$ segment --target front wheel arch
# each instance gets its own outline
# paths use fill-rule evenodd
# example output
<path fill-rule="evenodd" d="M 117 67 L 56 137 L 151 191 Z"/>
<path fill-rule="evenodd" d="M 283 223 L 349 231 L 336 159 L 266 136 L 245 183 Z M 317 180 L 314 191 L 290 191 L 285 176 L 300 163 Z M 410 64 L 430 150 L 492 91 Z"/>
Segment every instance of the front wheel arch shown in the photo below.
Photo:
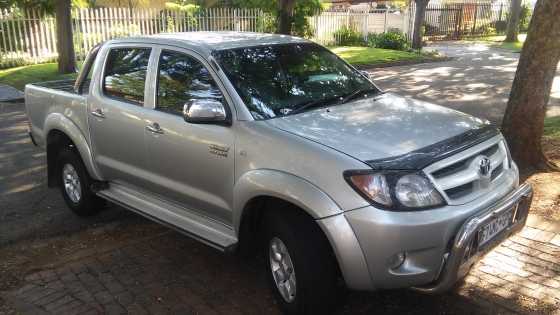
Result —
<path fill-rule="evenodd" d="M 243 255 L 251 255 L 257 252 L 262 236 L 265 218 L 267 214 L 272 212 L 279 213 L 284 211 L 289 214 L 297 213 L 297 215 L 307 220 L 317 226 L 317 230 L 329 245 L 329 249 L 336 261 L 333 249 L 328 238 L 325 234 L 321 227 L 308 212 L 294 204 L 280 198 L 264 195 L 253 197 L 246 205 L 243 212 L 239 229 L 239 245 L 238 250 Z"/>
<path fill-rule="evenodd" d="M 337 260 L 333 252 L 330 242 L 316 221 L 304 211 L 289 203 L 281 201 L 273 204 L 276 208 L 266 209 L 262 215 L 262 232 L 259 236 L 260 246 L 258 246 L 264 256 L 267 276 L 281 308 L 288 314 L 303 314 L 326 313 L 330 312 L 337 306 L 343 291 L 343 283 Z M 275 241 L 281 243 L 285 248 L 284 254 L 273 254 Z M 288 295 L 292 298 L 286 299 L 286 287 L 280 283 L 286 282 L 288 278 L 294 289 Z M 273 268 L 274 262 L 287 255 L 287 263 L 283 262 Z M 286 270 L 283 276 L 277 276 L 277 271 Z"/>

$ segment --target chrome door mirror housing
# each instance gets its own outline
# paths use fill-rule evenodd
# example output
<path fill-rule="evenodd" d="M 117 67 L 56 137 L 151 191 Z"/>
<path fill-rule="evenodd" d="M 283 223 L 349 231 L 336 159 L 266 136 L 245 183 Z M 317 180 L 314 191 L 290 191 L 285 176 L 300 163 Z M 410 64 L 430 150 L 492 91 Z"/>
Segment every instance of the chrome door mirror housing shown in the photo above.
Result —
<path fill-rule="evenodd" d="M 371 80 L 371 76 L 369 72 L 364 70 L 360 70 L 359 72 L 364 76 Z"/>
<path fill-rule="evenodd" d="M 227 115 L 226 110 L 222 102 L 214 99 L 192 99 L 183 105 L 183 116 L 186 122 L 192 123 L 207 124 L 229 124 L 228 116 Z"/>

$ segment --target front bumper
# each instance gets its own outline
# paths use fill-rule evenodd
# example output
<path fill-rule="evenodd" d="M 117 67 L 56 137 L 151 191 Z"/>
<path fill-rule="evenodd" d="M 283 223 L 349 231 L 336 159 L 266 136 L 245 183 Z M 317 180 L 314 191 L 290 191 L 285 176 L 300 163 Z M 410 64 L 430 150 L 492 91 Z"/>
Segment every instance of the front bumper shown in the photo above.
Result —
<path fill-rule="evenodd" d="M 410 288 L 429 293 L 438 293 L 449 289 L 457 280 L 466 275 L 471 266 L 486 252 L 513 233 L 522 228 L 526 220 L 532 196 L 532 188 L 527 183 L 517 187 L 516 178 L 512 178 L 511 185 L 505 185 L 488 193 L 486 197 L 461 206 L 451 206 L 425 211 L 397 212 L 380 210 L 370 206 L 346 212 L 342 215 L 329 217 L 317 221 L 323 229 L 330 241 L 347 285 L 350 289 L 363 290 Z M 469 246 L 477 236 L 478 229 L 496 216 L 516 206 L 516 210 L 513 222 L 477 252 L 471 251 Z M 395 268 L 391 267 L 392 258 L 401 253 L 405 253 L 406 258 L 403 264 Z M 468 259 L 463 259 L 468 251 Z"/>
<path fill-rule="evenodd" d="M 465 276 L 473 265 L 485 254 L 512 234 L 517 232 L 522 229 L 525 224 L 532 199 L 533 191 L 530 185 L 525 183 L 518 188 L 501 201 L 482 213 L 478 213 L 467 220 L 461 227 L 453 241 L 449 252 L 444 255 L 444 263 L 442 271 L 439 276 L 434 282 L 424 286 L 413 287 L 415 289 L 427 293 L 441 293 L 451 288 L 457 281 Z M 484 244 L 482 248 L 477 248 L 476 245 L 479 229 L 493 219 L 514 208 L 513 222 L 488 243 Z"/>

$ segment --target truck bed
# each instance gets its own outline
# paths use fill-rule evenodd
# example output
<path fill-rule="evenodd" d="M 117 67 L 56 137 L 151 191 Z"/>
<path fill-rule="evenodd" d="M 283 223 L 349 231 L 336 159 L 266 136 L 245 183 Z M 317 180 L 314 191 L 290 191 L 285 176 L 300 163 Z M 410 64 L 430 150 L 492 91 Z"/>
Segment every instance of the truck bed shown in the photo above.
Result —
<path fill-rule="evenodd" d="M 33 85 L 40 87 L 52 89 L 66 92 L 76 94 L 76 93 L 74 89 L 75 81 L 74 79 L 70 79 L 66 80 L 61 80 L 42 82 L 37 83 L 33 83 Z M 90 80 L 85 80 L 84 82 L 83 91 L 88 91 L 89 89 Z"/>
<path fill-rule="evenodd" d="M 87 117 L 88 117 L 86 97 L 88 92 L 88 87 L 84 88 L 85 93 L 79 94 L 74 89 L 74 80 L 59 80 L 57 81 L 52 81 L 27 84 L 25 88 L 25 104 L 33 138 L 38 145 L 43 146 L 46 144 L 46 139 L 48 131 L 45 124 L 50 116 L 57 118 L 52 118 L 58 121 L 65 120 L 68 125 L 77 127 L 76 134 L 81 133 L 84 138 L 88 138 Z"/>

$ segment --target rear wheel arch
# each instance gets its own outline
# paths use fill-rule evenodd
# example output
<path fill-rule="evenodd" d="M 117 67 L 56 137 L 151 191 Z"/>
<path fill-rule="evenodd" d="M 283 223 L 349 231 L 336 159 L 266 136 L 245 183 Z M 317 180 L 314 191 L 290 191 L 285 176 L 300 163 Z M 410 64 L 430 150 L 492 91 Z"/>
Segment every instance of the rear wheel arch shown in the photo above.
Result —
<path fill-rule="evenodd" d="M 54 155 L 58 154 L 56 150 L 61 148 L 56 146 L 56 144 L 60 144 L 64 145 L 70 143 L 75 151 L 78 153 L 89 175 L 95 180 L 102 180 L 103 178 L 101 174 L 95 165 L 93 157 L 93 152 L 87 137 L 87 131 L 82 130 L 74 121 L 60 113 L 52 113 L 47 116 L 45 120 L 44 127 L 45 140 L 44 142 L 48 149 L 50 137 L 50 145 L 55 144 L 51 149 Z M 62 140 L 61 142 L 53 141 L 54 140 Z M 49 182 L 50 187 L 52 183 Z"/>
<path fill-rule="evenodd" d="M 60 182 L 57 171 L 59 154 L 65 149 L 69 148 L 79 153 L 79 152 L 71 138 L 62 131 L 57 129 L 53 129 L 48 132 L 46 139 L 47 164 L 48 178 L 48 186 L 51 187 L 58 186 Z"/>

